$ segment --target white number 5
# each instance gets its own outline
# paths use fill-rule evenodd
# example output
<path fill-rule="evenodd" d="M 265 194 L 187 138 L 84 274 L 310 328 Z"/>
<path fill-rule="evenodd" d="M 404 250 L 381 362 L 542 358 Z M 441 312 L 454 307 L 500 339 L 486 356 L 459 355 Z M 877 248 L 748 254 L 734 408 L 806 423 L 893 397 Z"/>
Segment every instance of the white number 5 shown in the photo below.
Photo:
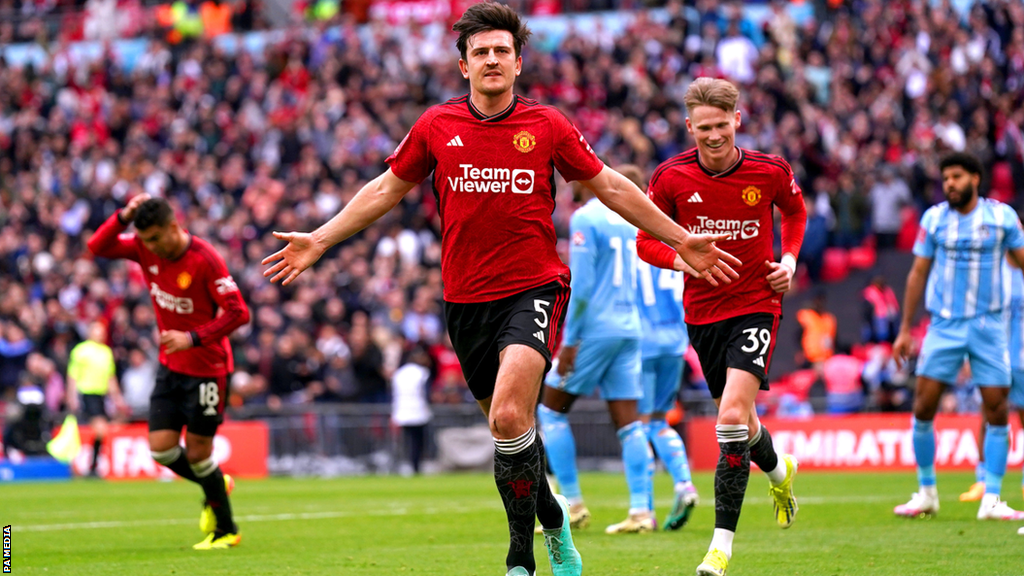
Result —
<path fill-rule="evenodd" d="M 544 320 L 537 318 L 533 319 L 537 325 L 542 329 L 547 327 L 549 322 L 548 314 L 544 307 L 546 306 L 550 306 L 550 302 L 538 299 L 535 299 L 534 303 L 535 305 L 535 310 L 541 314 Z"/>
<path fill-rule="evenodd" d="M 742 347 L 741 350 L 747 353 L 752 353 L 756 351 L 761 344 L 762 348 L 758 355 L 761 356 L 765 355 L 771 343 L 771 335 L 768 329 L 749 328 L 742 331 L 748 336 L 750 344 Z"/>

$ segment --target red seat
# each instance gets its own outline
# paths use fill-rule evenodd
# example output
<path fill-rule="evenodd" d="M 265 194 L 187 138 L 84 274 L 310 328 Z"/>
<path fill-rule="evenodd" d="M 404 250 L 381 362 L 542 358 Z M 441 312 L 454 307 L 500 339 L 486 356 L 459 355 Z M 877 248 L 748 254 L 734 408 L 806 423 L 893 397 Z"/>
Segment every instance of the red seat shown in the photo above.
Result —
<path fill-rule="evenodd" d="M 877 253 L 873 243 L 849 249 L 849 264 L 852 269 L 860 270 L 869 269 L 875 265 L 877 258 Z"/>
<path fill-rule="evenodd" d="M 991 177 L 991 187 L 988 197 L 1008 204 L 1013 203 L 1015 196 L 1015 191 L 1011 167 L 1009 162 L 1001 161 L 994 164 L 992 168 Z"/>
<path fill-rule="evenodd" d="M 826 249 L 823 256 L 823 263 L 821 273 L 821 279 L 826 282 L 837 282 L 846 278 L 849 272 L 850 263 L 850 259 L 848 251 L 842 248 L 831 247 Z"/>

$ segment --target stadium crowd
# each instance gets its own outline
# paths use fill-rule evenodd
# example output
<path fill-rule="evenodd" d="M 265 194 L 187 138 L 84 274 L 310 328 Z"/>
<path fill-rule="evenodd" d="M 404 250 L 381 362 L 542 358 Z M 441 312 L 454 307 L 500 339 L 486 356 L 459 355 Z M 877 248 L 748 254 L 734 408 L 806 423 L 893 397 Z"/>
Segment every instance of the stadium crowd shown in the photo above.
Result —
<path fill-rule="evenodd" d="M 339 35 L 323 24 L 289 29 L 283 41 L 267 45 L 263 52 L 227 52 L 206 39 L 172 47 L 156 37 L 130 72 L 112 60 L 80 63 L 58 48 L 43 68 L 0 66 L 0 401 L 22 384 L 40 384 L 52 409 L 60 407 L 68 353 L 93 318 L 106 320 L 128 405 L 144 410 L 155 367 L 155 323 L 147 289 L 133 265 L 93 258 L 84 246 L 91 233 L 130 197 L 143 192 L 168 198 L 192 233 L 211 241 L 225 258 L 252 312 L 252 322 L 233 337 L 236 365 L 232 402 L 270 405 L 330 401 L 387 402 L 390 378 L 411 346 L 422 343 L 434 359 L 432 402 L 471 401 L 443 327 L 436 199 L 424 183 L 382 220 L 332 251 L 291 287 L 269 284 L 260 260 L 280 247 L 272 230 L 311 230 L 340 210 L 368 178 L 386 169 L 385 160 L 425 107 L 468 91 L 455 65 L 454 39 L 442 24 L 395 27 L 371 21 L 365 34 L 341 16 Z M 743 128 L 736 143 L 787 157 L 806 196 L 810 220 L 801 260 L 815 282 L 827 246 L 854 247 L 874 237 L 881 249 L 892 247 L 911 214 L 942 199 L 936 166 L 943 151 L 968 149 L 982 157 L 991 176 L 982 189 L 1019 207 L 1024 194 L 1024 6 L 1015 0 L 979 3 L 960 18 L 948 2 L 861 0 L 822 5 L 829 18 L 796 23 L 784 2 L 772 2 L 763 25 L 754 24 L 738 3 L 698 0 L 693 8 L 672 0 L 661 11 L 638 11 L 623 31 L 569 29 L 555 46 L 539 37 L 530 45 L 516 92 L 558 106 L 573 120 L 606 163 L 635 163 L 648 169 L 693 145 L 686 132 L 681 95 L 695 76 L 725 76 L 742 87 Z M 573 206 L 569 189 L 560 183 L 554 222 L 564 238 Z"/>

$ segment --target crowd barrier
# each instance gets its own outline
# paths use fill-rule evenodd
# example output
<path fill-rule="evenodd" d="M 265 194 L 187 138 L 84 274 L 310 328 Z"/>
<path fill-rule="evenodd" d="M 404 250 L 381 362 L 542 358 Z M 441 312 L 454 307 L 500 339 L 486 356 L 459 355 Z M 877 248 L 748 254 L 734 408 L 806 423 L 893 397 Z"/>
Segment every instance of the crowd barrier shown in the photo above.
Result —
<path fill-rule="evenodd" d="M 391 424 L 388 405 L 317 405 L 270 413 L 266 408 L 236 411 L 236 418 L 222 425 L 214 441 L 214 456 L 225 471 L 238 477 L 289 476 L 332 476 L 399 473 L 405 471 L 402 431 Z M 868 471 L 911 471 L 914 466 L 910 413 L 874 413 L 843 416 L 820 415 L 805 419 L 764 419 L 778 451 L 795 454 L 803 470 Z M 428 428 L 427 471 L 435 472 L 490 468 L 490 435 L 483 417 L 474 405 L 435 407 L 435 416 Z M 569 415 L 575 435 L 580 470 L 621 471 L 621 449 L 603 401 L 581 399 Z M 143 422 L 113 427 L 101 449 L 99 474 L 110 479 L 171 478 L 174 474 L 151 460 L 147 428 Z M 941 469 L 971 470 L 979 459 L 978 439 L 979 415 L 939 415 L 936 419 L 936 465 Z M 693 470 L 713 471 L 717 463 L 718 453 L 714 418 L 709 416 L 688 417 L 682 429 Z M 82 426 L 82 449 L 71 465 L 76 474 L 88 473 L 92 452 L 92 432 Z M 1015 421 L 1011 423 L 1009 466 L 1024 464 L 1024 432 Z"/>
<path fill-rule="evenodd" d="M 148 427 L 144 422 L 124 425 L 112 425 L 101 447 L 97 470 L 100 476 L 112 480 L 153 479 L 169 479 L 175 477 L 171 471 L 152 460 L 148 440 Z M 229 421 L 220 427 L 214 441 L 213 458 L 217 460 L 224 472 L 240 478 L 256 478 L 268 476 L 268 426 L 262 421 Z M 93 431 L 84 425 L 81 430 L 82 447 L 78 455 L 71 463 L 74 474 L 83 475 L 88 473 L 92 457 Z"/>
<path fill-rule="evenodd" d="M 770 432 L 777 450 L 796 455 L 802 469 L 859 471 L 912 470 L 915 464 L 911 435 L 911 415 L 904 413 L 876 413 L 841 416 L 820 416 L 795 420 L 767 419 L 762 421 Z M 973 469 L 979 458 L 977 439 L 981 420 L 979 415 L 938 415 L 935 421 L 936 445 L 936 466 L 941 469 Z M 713 470 L 717 463 L 718 453 L 714 418 L 692 418 L 687 425 L 687 446 L 692 466 L 695 470 Z M 1016 466 L 1024 462 L 1024 434 L 1018 424 L 1011 419 L 1009 466 Z"/>

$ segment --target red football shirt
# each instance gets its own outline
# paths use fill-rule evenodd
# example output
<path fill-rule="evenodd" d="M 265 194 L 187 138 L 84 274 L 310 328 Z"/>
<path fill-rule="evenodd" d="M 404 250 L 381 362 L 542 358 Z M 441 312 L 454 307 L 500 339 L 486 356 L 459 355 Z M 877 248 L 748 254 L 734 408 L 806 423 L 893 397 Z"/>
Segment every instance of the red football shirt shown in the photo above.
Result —
<path fill-rule="evenodd" d="M 559 110 L 516 95 L 506 110 L 489 118 L 482 115 L 466 95 L 427 109 L 387 161 L 396 177 L 409 182 L 420 182 L 433 172 L 433 188 L 438 200 L 442 226 L 442 271 L 445 301 L 461 303 L 494 301 L 569 276 L 569 270 L 556 255 L 556 235 L 551 216 L 554 209 L 554 173 L 556 169 L 567 181 L 592 179 L 604 167 L 580 133 Z"/>
<path fill-rule="evenodd" d="M 168 355 L 161 347 L 159 361 L 172 371 L 193 376 L 223 376 L 233 371 L 233 358 L 227 336 L 249 320 L 249 312 L 223 259 L 206 241 L 191 235 L 185 254 L 174 260 L 163 259 L 150 252 L 134 234 L 122 234 L 126 228 L 115 214 L 100 227 L 88 242 L 89 249 L 98 256 L 106 258 L 125 258 L 139 263 L 150 292 L 159 329 L 191 332 L 200 339 L 189 349 Z"/>
<path fill-rule="evenodd" d="M 733 167 L 721 173 L 713 173 L 702 165 L 694 148 L 665 162 L 656 169 L 649 184 L 648 195 L 661 210 L 691 233 L 731 233 L 731 238 L 717 244 L 721 249 L 737 257 L 743 264 L 735 270 L 741 275 L 738 280 L 715 287 L 703 279 L 686 277 L 683 302 L 688 324 L 705 324 L 756 312 L 781 313 L 781 295 L 772 290 L 766 278 L 771 273 L 765 261 L 773 261 L 773 204 L 782 212 L 783 251 L 798 256 L 806 224 L 806 211 L 801 191 L 787 162 L 779 157 L 750 150 L 739 149 L 739 158 Z M 638 235 L 638 253 L 644 261 L 669 269 L 676 254 L 673 250 L 641 230 Z"/>

